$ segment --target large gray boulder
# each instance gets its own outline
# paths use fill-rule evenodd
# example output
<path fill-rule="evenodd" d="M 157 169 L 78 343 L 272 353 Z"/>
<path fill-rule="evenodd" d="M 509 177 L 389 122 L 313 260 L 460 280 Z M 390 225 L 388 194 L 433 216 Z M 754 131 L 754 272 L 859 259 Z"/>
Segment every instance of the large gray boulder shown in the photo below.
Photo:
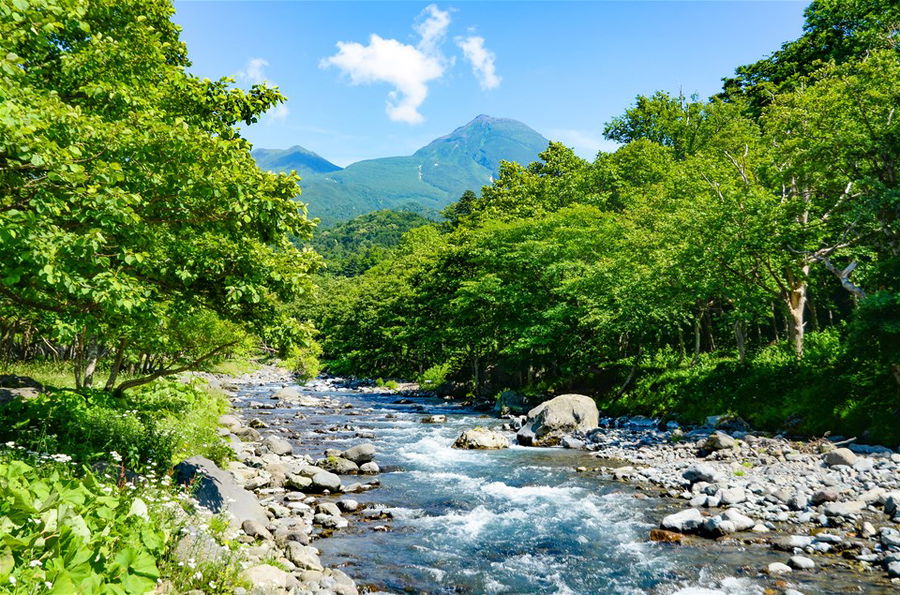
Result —
<path fill-rule="evenodd" d="M 175 468 L 178 483 L 198 485 L 194 497 L 200 504 L 214 513 L 227 513 L 231 518 L 231 525 L 238 530 L 246 520 L 256 521 L 264 525 L 268 522 L 266 513 L 253 494 L 240 486 L 231 474 L 221 469 L 213 461 L 201 456 L 194 456 L 178 464 Z"/>
<path fill-rule="evenodd" d="M 575 394 L 564 394 L 556 397 L 539 405 L 528 412 L 526 420 L 522 428 L 517 432 L 517 440 L 519 444 L 530 446 L 553 446 L 559 444 L 562 438 L 568 434 L 575 432 L 587 432 L 598 427 L 599 413 L 594 400 L 588 396 Z"/>
<path fill-rule="evenodd" d="M 374 445 L 370 443 L 362 443 L 346 450 L 342 453 L 341 457 L 360 465 L 372 461 L 375 456 L 376 450 Z"/>
<path fill-rule="evenodd" d="M 476 427 L 462 433 L 457 439 L 452 446 L 453 448 L 464 449 L 503 449 L 509 447 L 509 441 L 506 436 L 501 433 L 484 428 Z"/>
<path fill-rule="evenodd" d="M 699 510 L 692 508 L 668 515 L 661 520 L 661 528 L 682 533 L 688 533 L 696 531 L 704 521 L 703 517 Z"/>
<path fill-rule="evenodd" d="M 839 448 L 823 454 L 823 459 L 826 465 L 831 466 L 839 466 L 837 465 L 852 466 L 856 462 L 858 457 L 850 450 L 846 448 Z"/>

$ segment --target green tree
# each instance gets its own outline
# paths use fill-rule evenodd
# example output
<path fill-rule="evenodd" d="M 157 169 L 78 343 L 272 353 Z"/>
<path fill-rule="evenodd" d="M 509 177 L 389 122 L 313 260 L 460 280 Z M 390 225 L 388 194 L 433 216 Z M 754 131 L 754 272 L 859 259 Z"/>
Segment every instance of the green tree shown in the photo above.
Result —
<path fill-rule="evenodd" d="M 297 193 L 296 177 L 263 172 L 256 166 L 236 126 L 255 122 L 264 111 L 285 99 L 276 89 L 256 84 L 247 93 L 232 86 L 230 78 L 211 81 L 188 74 L 187 52 L 171 19 L 174 7 L 166 0 L 136 1 L 35 0 L 0 4 L 0 251 L 4 255 L 0 289 L 0 316 L 27 319 L 43 336 L 58 344 L 73 344 L 79 384 L 90 384 L 97 358 L 112 347 L 117 360 L 133 343 L 176 318 L 210 321 L 209 313 L 263 335 L 269 333 L 280 350 L 303 338 L 305 329 L 280 318 L 280 304 L 309 290 L 308 273 L 317 261 L 310 252 L 296 249 L 287 238 L 309 236 L 313 225 L 292 199 Z M 147 378 L 195 365 L 242 340 L 234 335 L 198 354 L 187 349 Z"/>

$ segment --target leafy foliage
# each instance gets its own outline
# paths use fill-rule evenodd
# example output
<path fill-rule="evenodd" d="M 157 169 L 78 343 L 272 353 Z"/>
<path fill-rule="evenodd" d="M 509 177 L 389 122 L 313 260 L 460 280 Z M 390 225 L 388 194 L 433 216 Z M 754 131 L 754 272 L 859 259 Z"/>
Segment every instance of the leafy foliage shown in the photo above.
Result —
<path fill-rule="evenodd" d="M 897 363 L 896 302 L 900 253 L 896 155 L 900 154 L 896 116 L 900 55 L 893 49 L 866 49 L 833 63 L 824 49 L 806 72 L 805 84 L 785 84 L 762 106 L 739 94 L 705 101 L 660 93 L 643 97 L 607 126 L 607 136 L 625 145 L 588 163 L 554 142 L 529 166 L 504 161 L 494 182 L 445 209 L 446 224 L 407 232 L 398 248 L 354 280 L 329 280 L 312 315 L 319 323 L 325 360 L 331 370 L 374 377 L 417 377 L 452 391 L 486 397 L 510 387 L 526 393 L 580 390 L 595 393 L 608 411 L 677 415 L 689 421 L 731 410 L 761 426 L 804 432 L 845 431 L 896 444 L 900 437 L 889 420 L 900 414 L 900 370 Z M 840 8 L 820 1 L 807 14 L 817 17 Z"/>

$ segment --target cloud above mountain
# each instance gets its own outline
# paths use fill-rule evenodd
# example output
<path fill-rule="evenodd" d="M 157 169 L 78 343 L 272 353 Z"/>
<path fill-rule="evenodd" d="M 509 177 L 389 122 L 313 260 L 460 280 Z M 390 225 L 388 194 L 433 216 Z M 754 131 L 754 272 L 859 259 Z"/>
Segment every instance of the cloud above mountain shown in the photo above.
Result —
<path fill-rule="evenodd" d="M 485 39 L 480 36 L 469 36 L 464 38 L 460 37 L 456 39 L 456 43 L 463 52 L 464 56 L 472 65 L 473 73 L 479 81 L 481 88 L 485 90 L 493 89 L 499 86 L 501 82 L 501 77 L 497 75 L 495 63 L 496 57 L 494 53 L 485 47 Z"/>
<path fill-rule="evenodd" d="M 442 78 L 455 62 L 455 56 L 448 57 L 443 53 L 448 31 L 452 21 L 450 11 L 442 10 L 432 3 L 419 14 L 413 28 L 420 38 L 415 45 L 371 34 L 367 43 L 337 41 L 337 53 L 320 61 L 320 68 L 336 67 L 347 77 L 352 85 L 363 85 L 385 83 L 394 87 L 387 95 L 386 112 L 390 120 L 412 124 L 422 123 L 425 119 L 419 110 L 427 98 L 429 91 L 429 84 Z M 465 58 L 472 63 L 473 71 L 484 89 L 495 88 L 501 82 L 494 65 L 495 57 L 484 45 L 484 38 L 471 36 L 456 41 Z"/>

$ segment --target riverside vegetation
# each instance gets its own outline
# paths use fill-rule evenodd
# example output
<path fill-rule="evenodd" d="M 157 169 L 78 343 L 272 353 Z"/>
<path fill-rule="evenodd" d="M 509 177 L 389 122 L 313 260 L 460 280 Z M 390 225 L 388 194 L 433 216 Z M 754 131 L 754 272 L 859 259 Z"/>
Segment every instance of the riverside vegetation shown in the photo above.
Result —
<path fill-rule="evenodd" d="M 264 443 L 232 449 L 221 440 L 218 423 L 230 405 L 226 394 L 206 377 L 174 377 L 197 369 L 242 372 L 251 353 L 276 358 L 303 378 L 317 375 L 321 362 L 333 372 L 372 377 L 417 378 L 421 385 L 483 400 L 527 402 L 574 389 L 592 394 L 605 412 L 651 414 L 690 422 L 727 411 L 761 428 L 802 433 L 842 432 L 895 446 L 900 442 L 900 232 L 897 160 L 900 153 L 900 56 L 896 42 L 900 10 L 889 0 L 850 3 L 820 0 L 809 5 L 804 36 L 728 79 L 721 95 L 706 101 L 660 93 L 639 99 L 605 131 L 623 146 L 588 163 L 555 142 L 530 166 L 505 162 L 493 183 L 447 207 L 440 222 L 410 229 L 416 217 L 387 213 L 367 216 L 365 229 L 386 225 L 363 242 L 341 241 L 338 228 L 315 244 L 334 265 L 317 276 L 321 259 L 308 244 L 314 227 L 297 201 L 297 176 L 262 172 L 238 130 L 284 99 L 277 89 L 258 84 L 243 92 L 229 81 L 193 77 L 169 1 L 14 0 L 0 5 L 0 386 L 0 590 L 15 592 L 231 592 L 253 586 L 254 574 L 238 576 L 239 540 L 219 516 L 198 517 L 189 488 L 171 485 L 174 465 L 199 454 L 217 464 L 274 454 Z M 338 571 L 325 571 L 309 550 L 278 542 L 295 560 L 245 554 L 294 587 L 290 567 L 314 584 L 355 591 Z M 198 563 L 177 550 L 196 527 L 215 537 L 217 557 Z M 290 453 L 286 461 L 312 472 Z M 342 228 L 357 235 L 360 221 Z"/>
<path fill-rule="evenodd" d="M 572 390 L 593 394 L 608 413 L 642 413 L 696 422 L 711 414 L 735 413 L 760 428 L 806 433 L 839 432 L 896 445 L 900 440 L 900 195 L 897 172 L 900 155 L 900 58 L 896 35 L 900 14 L 895 2 L 839 2 L 825 0 L 809 5 L 804 35 L 756 64 L 740 67 L 719 95 L 707 101 L 662 93 L 642 97 L 606 127 L 606 137 L 623 145 L 588 162 L 554 142 L 529 166 L 505 162 L 493 184 L 466 194 L 443 212 L 444 222 L 408 231 L 393 251 L 358 277 L 326 279 L 315 317 L 328 369 L 357 376 L 411 378 L 486 400 L 510 389 L 531 397 Z"/>

